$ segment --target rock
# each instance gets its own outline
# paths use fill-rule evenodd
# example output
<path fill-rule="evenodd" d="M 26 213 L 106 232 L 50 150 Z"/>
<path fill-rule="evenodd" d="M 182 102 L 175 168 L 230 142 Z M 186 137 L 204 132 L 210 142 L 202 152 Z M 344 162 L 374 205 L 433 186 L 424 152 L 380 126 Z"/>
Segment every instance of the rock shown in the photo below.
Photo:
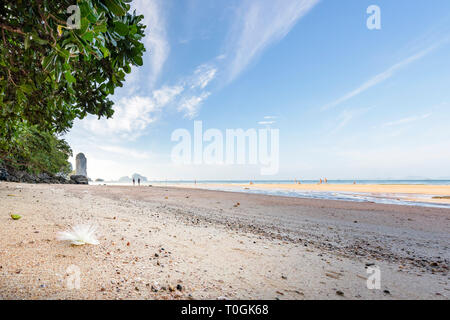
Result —
<path fill-rule="evenodd" d="M 80 175 L 73 175 L 69 177 L 71 178 L 70 179 L 73 183 L 78 184 L 88 184 L 88 180 L 86 176 Z"/>
<path fill-rule="evenodd" d="M 344 296 L 344 293 L 342 291 L 338 290 L 337 289 L 336 294 L 340 296 Z"/>
<path fill-rule="evenodd" d="M 0 181 L 7 181 L 8 179 L 9 174 L 8 173 L 6 169 L 2 168 L 0 168 Z"/>
<path fill-rule="evenodd" d="M 161 289 L 158 283 L 159 282 L 154 282 L 152 286 L 151 285 L 151 289 L 153 292 L 157 292 Z"/>
<path fill-rule="evenodd" d="M 390 295 L 390 291 L 388 290 L 384 290 L 383 293 Z"/>
<path fill-rule="evenodd" d="M 75 183 L 67 180 L 63 174 L 52 175 L 47 173 L 41 173 L 37 175 L 34 175 L 24 171 L 16 171 L 12 169 L 0 168 L 0 180 L 12 182 L 36 183 L 52 183 L 56 184 L 71 183 Z"/>
<path fill-rule="evenodd" d="M 39 182 L 46 183 L 50 183 L 52 182 L 52 178 L 46 173 L 40 173 L 37 177 Z"/>
<path fill-rule="evenodd" d="M 184 290 L 183 289 L 183 287 L 179 284 L 178 283 L 176 289 L 180 291 Z"/>
<path fill-rule="evenodd" d="M 76 157 L 76 175 L 87 177 L 87 160 L 84 154 L 83 153 L 79 153 Z"/>

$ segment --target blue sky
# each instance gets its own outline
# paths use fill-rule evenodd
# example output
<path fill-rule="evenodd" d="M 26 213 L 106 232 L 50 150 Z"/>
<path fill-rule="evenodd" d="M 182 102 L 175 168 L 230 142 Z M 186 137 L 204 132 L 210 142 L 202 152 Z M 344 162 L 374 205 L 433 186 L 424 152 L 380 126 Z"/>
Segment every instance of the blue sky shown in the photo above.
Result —
<path fill-rule="evenodd" d="M 99 120 L 92 116 L 76 123 L 67 138 L 75 153 L 84 152 L 88 159 L 88 173 L 91 178 L 115 179 L 138 172 L 152 179 L 307 179 L 325 177 L 332 179 L 355 179 L 420 177 L 437 178 L 450 177 L 450 4 L 449 0 L 417 1 L 401 0 L 321 0 L 172 0 L 134 0 L 133 5 L 139 13 L 144 13 L 147 30 L 144 66 L 133 70 L 122 89 L 117 90 L 114 97 L 116 113 L 113 119 Z M 171 140 L 171 133 L 178 128 L 193 130 L 193 120 L 202 120 L 204 128 L 230 129 L 279 128 L 280 137 L 279 172 L 272 176 L 262 176 L 257 165 L 174 165 L 171 160 L 171 151 L 176 143 Z M 381 8 L 381 30 L 369 30 L 366 25 L 368 6 L 375 4 Z"/>

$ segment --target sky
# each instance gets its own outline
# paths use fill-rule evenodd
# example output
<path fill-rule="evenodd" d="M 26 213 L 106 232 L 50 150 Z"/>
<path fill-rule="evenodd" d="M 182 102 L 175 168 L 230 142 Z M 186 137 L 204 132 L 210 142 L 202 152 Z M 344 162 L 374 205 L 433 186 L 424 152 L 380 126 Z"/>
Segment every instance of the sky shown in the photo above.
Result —
<path fill-rule="evenodd" d="M 123 87 L 118 89 L 113 97 L 115 113 L 112 119 L 98 119 L 92 116 L 76 121 L 73 128 L 65 137 L 76 154 L 82 151 L 88 159 L 87 168 L 89 177 L 110 180 L 139 173 L 153 180 L 196 180 L 319 179 L 369 179 L 450 178 L 450 0 L 370 0 L 213 0 L 133 0 L 132 7 L 145 16 L 146 28 L 144 66 L 131 70 Z M 194 121 L 202 121 L 203 131 L 214 128 L 225 137 L 227 129 L 260 130 L 278 130 L 278 170 L 268 175 L 261 173 L 261 163 L 227 164 L 182 164 L 173 162 L 172 153 L 178 142 L 171 139 L 175 130 L 184 129 L 194 134 Z M 368 29 L 367 22 L 374 12 L 366 13 L 371 4 L 380 7 L 380 29 Z M 204 140 L 203 149 L 209 144 Z"/>

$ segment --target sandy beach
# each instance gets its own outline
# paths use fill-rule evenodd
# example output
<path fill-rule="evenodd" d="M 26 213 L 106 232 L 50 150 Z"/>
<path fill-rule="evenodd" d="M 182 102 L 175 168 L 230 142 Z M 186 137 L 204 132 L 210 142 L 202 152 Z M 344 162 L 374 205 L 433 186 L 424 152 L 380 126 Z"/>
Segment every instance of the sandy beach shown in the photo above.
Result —
<path fill-rule="evenodd" d="M 0 299 L 448 299 L 450 292 L 448 269 L 450 258 L 450 209 L 311 199 L 169 187 L 91 186 L 0 183 Z M 98 225 L 99 245 L 75 246 L 56 240 L 56 233 L 79 223 Z M 381 289 L 367 289 L 367 267 L 378 266 L 381 272 Z M 418 193 L 423 186 L 398 186 L 396 193 Z M 427 188 L 431 194 L 449 195 L 449 186 Z M 80 288 L 72 288 L 73 270 L 79 272 Z M 367 187 L 369 192 L 385 192 L 383 187 Z M 12 220 L 10 214 L 21 214 L 21 220 Z M 338 186 L 350 190 L 355 186 Z"/>

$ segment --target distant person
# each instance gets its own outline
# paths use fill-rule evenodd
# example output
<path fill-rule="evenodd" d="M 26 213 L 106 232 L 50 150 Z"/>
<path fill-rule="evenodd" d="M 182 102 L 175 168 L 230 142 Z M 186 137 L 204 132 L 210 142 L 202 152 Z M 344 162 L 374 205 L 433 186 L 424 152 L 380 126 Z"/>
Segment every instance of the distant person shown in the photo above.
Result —
<path fill-rule="evenodd" d="M 140 186 L 140 178 L 138 178 L 138 186 Z"/>
<path fill-rule="evenodd" d="M 322 182 L 322 179 L 320 179 L 319 184 L 322 184 L 323 180 Z"/>
<path fill-rule="evenodd" d="M 133 180 L 133 187 L 135 184 L 135 178 L 133 178 L 132 182 Z"/>
<path fill-rule="evenodd" d="M 327 184 L 327 178 L 324 179 L 325 184 Z"/>

